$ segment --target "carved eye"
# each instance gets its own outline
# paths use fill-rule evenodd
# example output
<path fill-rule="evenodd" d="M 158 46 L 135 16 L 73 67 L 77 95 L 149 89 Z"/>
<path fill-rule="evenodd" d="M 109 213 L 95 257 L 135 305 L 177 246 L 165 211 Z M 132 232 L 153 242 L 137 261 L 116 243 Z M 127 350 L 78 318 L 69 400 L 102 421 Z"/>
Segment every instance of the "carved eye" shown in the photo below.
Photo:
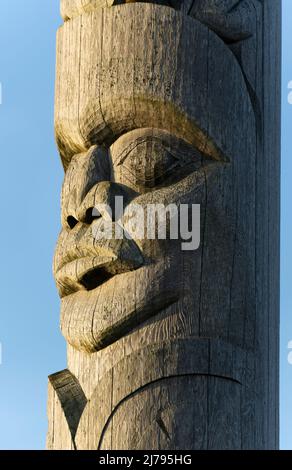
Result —
<path fill-rule="evenodd" d="M 170 184 L 181 177 L 186 173 L 186 167 L 189 167 L 190 171 L 201 165 L 201 156 L 192 148 L 188 145 L 183 146 L 180 141 L 180 146 L 171 146 L 159 139 L 152 136 L 149 136 L 131 145 L 122 155 L 114 165 L 115 179 L 122 183 L 136 188 L 148 190 L 152 188 L 159 187 Z"/>

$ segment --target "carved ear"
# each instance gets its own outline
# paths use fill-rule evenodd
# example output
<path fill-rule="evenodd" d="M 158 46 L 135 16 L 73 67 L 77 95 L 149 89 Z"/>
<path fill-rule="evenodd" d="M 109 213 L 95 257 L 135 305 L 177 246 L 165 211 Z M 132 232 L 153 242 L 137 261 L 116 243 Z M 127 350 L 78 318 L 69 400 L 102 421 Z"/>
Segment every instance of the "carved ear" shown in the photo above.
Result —
<path fill-rule="evenodd" d="M 240 41 L 249 38 L 253 33 L 253 20 L 252 16 L 254 11 L 253 5 L 256 0 L 194 0 L 191 8 L 188 14 L 210 28 L 224 40 L 234 42 Z"/>

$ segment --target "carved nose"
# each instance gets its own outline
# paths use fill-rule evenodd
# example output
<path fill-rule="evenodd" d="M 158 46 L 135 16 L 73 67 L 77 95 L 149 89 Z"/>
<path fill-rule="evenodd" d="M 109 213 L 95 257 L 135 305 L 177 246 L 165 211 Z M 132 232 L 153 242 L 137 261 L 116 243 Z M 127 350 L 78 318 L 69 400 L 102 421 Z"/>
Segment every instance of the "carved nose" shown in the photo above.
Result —
<path fill-rule="evenodd" d="M 100 212 L 95 208 L 88 208 L 81 220 L 76 219 L 73 215 L 69 215 L 67 218 L 67 223 L 69 228 L 72 229 L 77 225 L 79 221 L 89 225 L 95 220 L 99 219 L 102 216 Z"/>
<path fill-rule="evenodd" d="M 122 215 L 124 209 L 133 198 L 137 196 L 137 193 L 123 185 L 107 181 L 102 181 L 93 186 L 87 194 L 78 208 L 71 214 L 67 214 L 67 224 L 70 229 L 72 229 L 80 222 L 89 225 L 95 220 L 102 217 L 106 217 L 110 216 L 113 222 L 119 219 Z"/>

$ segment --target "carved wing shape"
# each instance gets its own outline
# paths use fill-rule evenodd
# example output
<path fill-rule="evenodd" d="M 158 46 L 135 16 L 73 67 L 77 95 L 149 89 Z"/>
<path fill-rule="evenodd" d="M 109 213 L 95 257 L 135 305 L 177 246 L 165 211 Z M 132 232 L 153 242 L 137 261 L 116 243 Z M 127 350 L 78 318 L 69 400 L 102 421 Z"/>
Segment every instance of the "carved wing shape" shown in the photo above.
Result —
<path fill-rule="evenodd" d="M 221 37 L 227 42 L 234 42 L 246 39 L 252 35 L 252 30 L 254 10 L 254 2 L 258 0 L 194 0 L 192 5 L 189 11 L 189 15 L 195 18 L 206 25 Z"/>

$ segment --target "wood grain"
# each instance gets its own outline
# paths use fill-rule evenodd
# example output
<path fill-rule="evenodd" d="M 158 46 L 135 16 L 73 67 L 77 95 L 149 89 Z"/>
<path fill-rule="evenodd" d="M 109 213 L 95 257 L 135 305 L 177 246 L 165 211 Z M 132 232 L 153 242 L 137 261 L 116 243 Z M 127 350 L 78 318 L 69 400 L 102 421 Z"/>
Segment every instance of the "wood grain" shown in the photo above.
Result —
<path fill-rule="evenodd" d="M 62 229 L 56 248 L 54 272 L 61 299 L 61 330 L 68 344 L 68 370 L 50 376 L 48 406 L 49 428 L 47 446 L 51 449 L 188 449 L 278 449 L 278 412 L 279 266 L 280 109 L 280 0 L 209 0 L 157 2 L 133 2 L 62 0 L 61 9 L 65 23 L 58 31 L 55 120 L 56 138 L 65 173 L 62 195 Z M 102 227 L 128 226 L 124 213 L 115 214 L 114 196 L 124 196 L 127 209 L 138 203 L 143 209 L 149 204 L 200 204 L 200 247 L 194 251 L 181 251 L 181 239 L 171 240 L 168 232 L 165 240 L 139 239 L 129 228 L 130 240 L 123 235 L 122 240 L 96 239 Z M 92 209 L 105 203 L 113 209 L 114 218 L 109 221 L 103 209 L 93 218 Z"/>

